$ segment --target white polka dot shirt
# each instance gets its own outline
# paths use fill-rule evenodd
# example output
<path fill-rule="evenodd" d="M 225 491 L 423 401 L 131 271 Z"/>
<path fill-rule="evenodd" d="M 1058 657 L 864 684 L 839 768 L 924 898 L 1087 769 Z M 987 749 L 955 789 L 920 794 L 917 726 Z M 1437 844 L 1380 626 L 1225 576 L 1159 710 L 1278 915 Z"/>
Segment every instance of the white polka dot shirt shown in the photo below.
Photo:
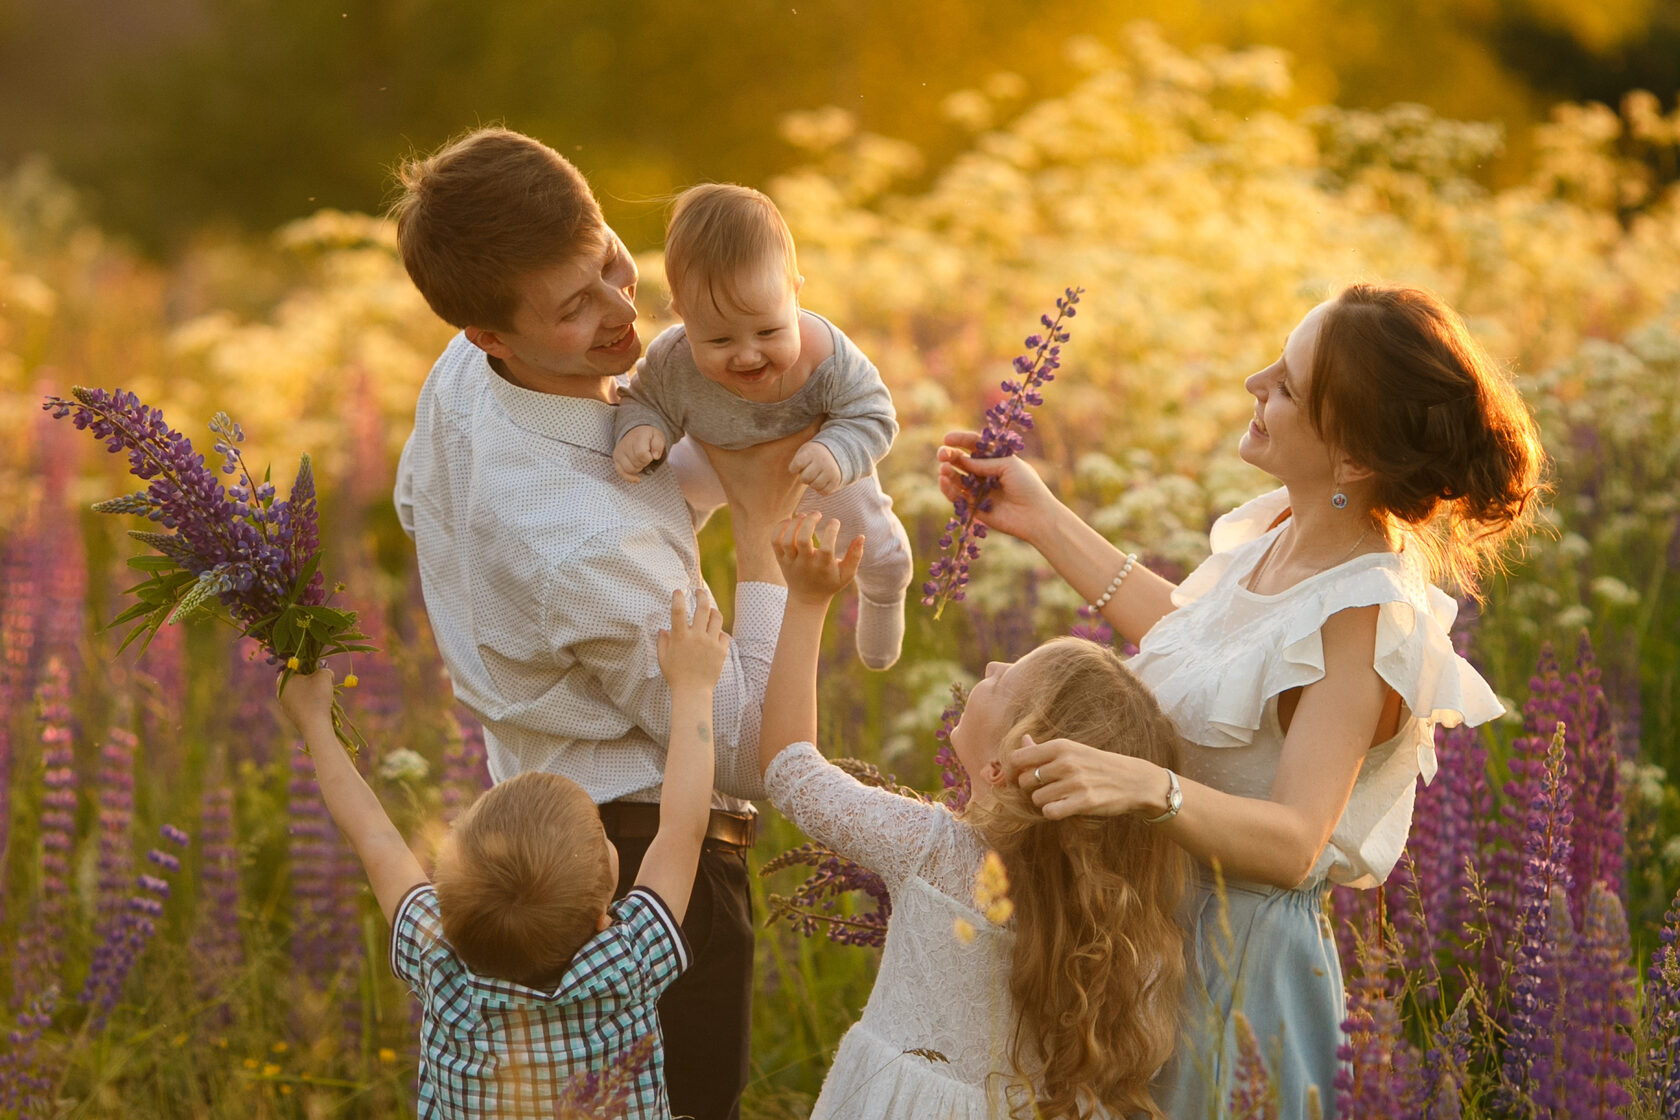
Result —
<path fill-rule="evenodd" d="M 611 460 L 614 405 L 526 390 L 495 374 L 483 352 L 458 334 L 439 358 L 420 393 L 414 427 L 400 461 L 394 498 L 403 527 L 416 543 L 423 594 L 432 628 L 459 697 L 485 724 L 490 773 L 497 782 L 529 769 L 559 773 L 579 783 L 597 801 L 658 799 L 669 732 L 670 697 L 656 658 L 657 633 L 669 626 L 671 592 L 680 587 L 692 595 L 703 583 L 690 514 L 671 471 L 657 470 L 635 485 L 619 480 Z M 764 796 L 756 756 L 762 701 L 785 602 L 783 587 L 745 581 L 736 588 L 734 640 L 714 696 L 717 807 L 741 809 L 741 799 Z"/>

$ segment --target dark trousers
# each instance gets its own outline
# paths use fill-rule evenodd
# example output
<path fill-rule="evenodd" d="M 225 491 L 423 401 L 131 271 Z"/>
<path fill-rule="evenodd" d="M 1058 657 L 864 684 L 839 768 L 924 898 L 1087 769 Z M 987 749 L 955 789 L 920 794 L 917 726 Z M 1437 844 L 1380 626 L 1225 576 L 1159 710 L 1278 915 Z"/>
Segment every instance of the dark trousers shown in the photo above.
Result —
<path fill-rule="evenodd" d="M 682 925 L 694 957 L 691 967 L 669 987 L 657 1006 L 663 1035 L 666 1084 L 674 1116 L 706 1120 L 738 1120 L 741 1095 L 747 1082 L 751 1016 L 754 925 L 744 849 L 708 839 L 700 856 L 694 888 Z M 622 897 L 633 886 L 650 838 L 621 839 L 613 837 L 620 858 L 620 875 L 615 897 Z"/>

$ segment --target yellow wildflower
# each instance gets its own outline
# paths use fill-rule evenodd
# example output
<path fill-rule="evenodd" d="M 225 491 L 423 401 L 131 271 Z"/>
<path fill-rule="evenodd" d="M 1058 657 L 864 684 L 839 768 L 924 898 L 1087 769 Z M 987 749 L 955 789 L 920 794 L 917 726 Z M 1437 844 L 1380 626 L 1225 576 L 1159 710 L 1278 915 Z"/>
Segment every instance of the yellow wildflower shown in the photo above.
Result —
<path fill-rule="evenodd" d="M 346 675 L 343 681 L 343 687 L 348 688 L 355 688 L 359 683 L 359 679 L 356 674 L 352 672 Z"/>
<path fill-rule="evenodd" d="M 271 1052 L 277 1054 L 285 1054 L 289 1049 L 289 1044 L 283 1040 L 275 1042 L 271 1046 Z"/>
<path fill-rule="evenodd" d="M 298 670 L 300 666 L 300 662 L 298 657 L 294 655 L 287 659 L 286 665 L 289 670 Z"/>
<path fill-rule="evenodd" d="M 262 1065 L 261 1073 L 264 1078 L 271 1078 L 280 1073 L 282 1068 L 278 1065 L 273 1063 L 266 1063 Z"/>
<path fill-rule="evenodd" d="M 383 1047 L 378 1050 L 377 1055 L 380 1062 L 387 1064 L 394 1064 L 397 1059 L 397 1053 L 391 1048 L 387 1047 Z"/>
<path fill-rule="evenodd" d="M 1008 898 L 1009 884 L 1007 872 L 1001 857 L 995 850 L 988 850 L 976 877 L 974 891 L 975 904 L 992 924 L 1000 925 L 1008 921 L 1013 912 L 1013 902 Z"/>

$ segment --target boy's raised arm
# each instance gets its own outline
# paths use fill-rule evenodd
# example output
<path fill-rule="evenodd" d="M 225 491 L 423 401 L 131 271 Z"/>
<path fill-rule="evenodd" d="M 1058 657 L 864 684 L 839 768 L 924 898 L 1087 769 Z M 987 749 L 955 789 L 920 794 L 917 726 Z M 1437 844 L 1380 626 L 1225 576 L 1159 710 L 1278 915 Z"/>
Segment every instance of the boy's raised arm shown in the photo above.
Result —
<path fill-rule="evenodd" d="M 687 908 L 708 823 L 714 775 L 713 692 L 727 654 L 730 637 L 723 630 L 721 616 L 702 587 L 691 623 L 682 589 L 672 593 L 671 630 L 659 633 L 658 659 L 671 691 L 671 730 L 661 794 L 659 831 L 645 853 L 635 885 L 652 888 L 681 922 Z"/>
<path fill-rule="evenodd" d="M 280 698 L 282 708 L 303 737 L 315 767 L 317 781 L 329 813 L 355 849 L 387 921 L 392 922 L 398 905 L 409 891 L 429 878 L 338 740 L 332 725 L 333 673 L 324 668 L 311 675 L 294 675 L 286 684 Z"/>

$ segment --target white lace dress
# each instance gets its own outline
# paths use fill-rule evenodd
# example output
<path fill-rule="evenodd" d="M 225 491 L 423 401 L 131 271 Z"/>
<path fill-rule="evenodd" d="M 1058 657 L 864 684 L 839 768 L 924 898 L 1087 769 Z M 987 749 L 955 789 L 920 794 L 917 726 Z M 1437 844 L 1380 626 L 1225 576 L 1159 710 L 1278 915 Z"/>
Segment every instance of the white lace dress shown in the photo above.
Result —
<path fill-rule="evenodd" d="M 973 904 L 974 881 L 987 848 L 972 829 L 947 809 L 862 784 L 826 760 L 810 743 L 787 746 L 771 763 L 764 778 L 773 805 L 812 838 L 884 877 L 893 905 L 877 980 L 860 1019 L 843 1037 L 812 1114 L 812 1120 L 911 1118 L 918 1120 L 984 1120 L 1008 1114 L 1008 1103 L 1032 1099 L 1015 1073 L 1007 1051 L 1015 1016 L 1008 986 L 1013 933 L 988 922 Z M 976 932 L 967 943 L 956 934 L 959 919 Z"/>

